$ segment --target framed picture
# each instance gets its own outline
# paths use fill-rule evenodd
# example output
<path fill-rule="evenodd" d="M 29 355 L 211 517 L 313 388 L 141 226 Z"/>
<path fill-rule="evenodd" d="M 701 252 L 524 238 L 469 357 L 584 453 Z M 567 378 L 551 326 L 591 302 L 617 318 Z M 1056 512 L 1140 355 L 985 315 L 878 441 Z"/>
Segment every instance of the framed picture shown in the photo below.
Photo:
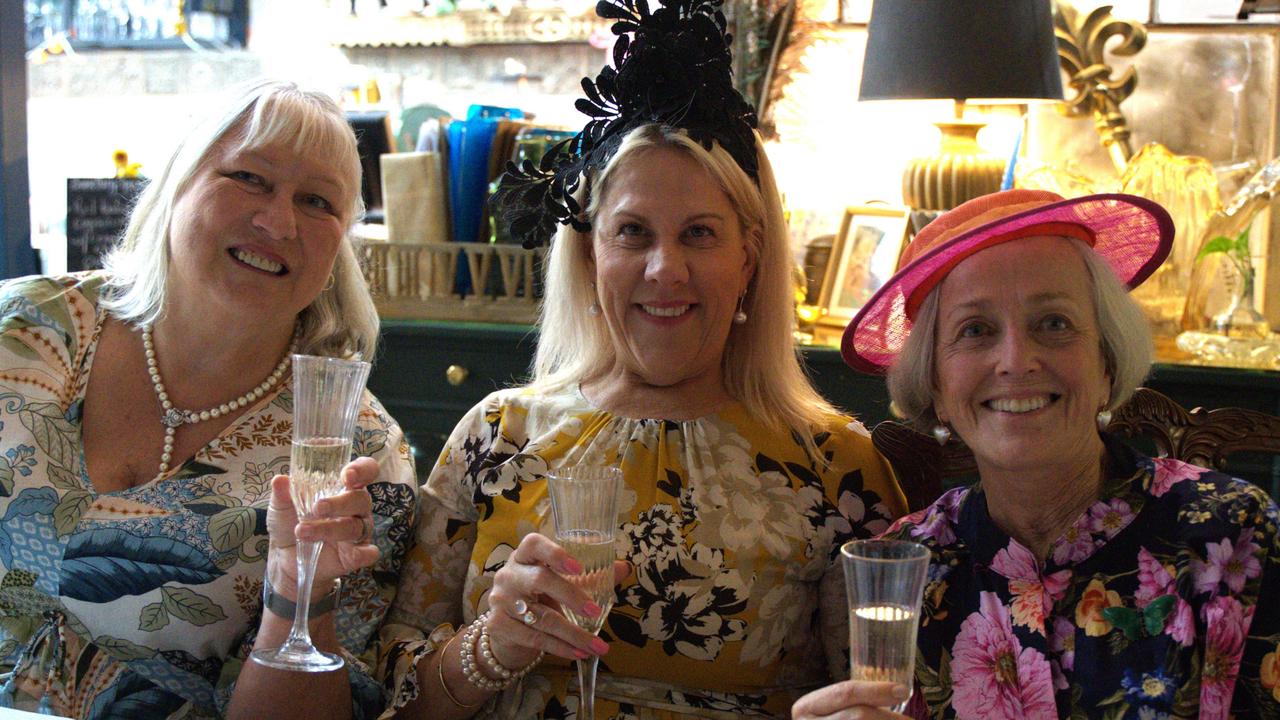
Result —
<path fill-rule="evenodd" d="M 820 322 L 825 325 L 844 327 L 861 307 L 895 273 L 907 233 L 909 210 L 902 207 L 873 205 L 847 206 L 832 246 L 831 258 L 825 272 L 818 304 L 827 310 Z"/>

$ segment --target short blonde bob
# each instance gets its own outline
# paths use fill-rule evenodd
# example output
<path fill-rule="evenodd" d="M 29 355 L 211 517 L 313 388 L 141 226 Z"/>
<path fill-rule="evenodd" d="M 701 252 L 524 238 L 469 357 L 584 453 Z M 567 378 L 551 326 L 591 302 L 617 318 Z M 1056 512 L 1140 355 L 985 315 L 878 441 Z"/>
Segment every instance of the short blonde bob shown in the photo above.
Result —
<path fill-rule="evenodd" d="M 364 211 L 360 190 L 361 171 L 355 136 L 337 104 L 324 93 L 305 90 L 290 82 L 257 80 L 241 88 L 223 110 L 200 121 L 180 143 L 159 175 L 153 178 L 136 203 L 121 240 L 104 261 L 109 276 L 103 294 L 103 305 L 118 319 L 137 326 L 150 326 L 165 313 L 169 289 L 170 231 L 175 203 L 186 190 L 200 165 L 208 161 L 212 148 L 223 141 L 236 143 L 236 151 L 250 150 L 279 142 L 301 154 L 329 158 L 347 181 L 352 203 L 341 211 L 346 228 L 332 271 L 333 282 L 299 314 L 299 353 L 373 358 L 380 323 L 352 244 L 349 229 Z"/>
<path fill-rule="evenodd" d="M 609 163 L 592 177 L 587 218 L 595 221 L 598 199 L 606 195 L 610 179 L 619 167 L 652 148 L 673 148 L 696 160 L 718 184 L 737 210 L 744 238 L 755 247 L 757 266 L 743 302 L 748 321 L 731 327 L 721 362 L 726 391 L 765 425 L 779 432 L 799 431 L 803 438 L 836 410 L 814 390 L 801 367 L 792 334 L 794 323 L 791 260 L 781 204 L 772 170 L 757 135 L 756 149 L 759 166 L 758 186 L 718 144 L 709 151 L 681 130 L 649 123 L 627 134 Z M 545 273 L 545 294 L 541 308 L 540 335 L 535 359 L 533 386 L 546 390 L 578 384 L 610 369 L 617 355 L 603 318 L 587 312 L 595 297 L 591 285 L 594 278 L 587 260 L 593 236 L 563 225 L 552 244 Z"/>
<path fill-rule="evenodd" d="M 1154 353 L 1151 333 L 1145 316 L 1107 263 L 1079 239 L 1068 240 L 1082 257 L 1089 277 L 1104 366 L 1111 379 L 1111 390 L 1106 409 L 1111 410 L 1121 406 L 1145 379 L 1150 369 Z M 887 383 L 895 412 L 918 429 L 927 431 L 939 423 L 934 408 L 934 397 L 938 389 L 935 345 L 939 306 L 939 288 L 935 287 L 921 305 L 903 349 L 888 372 Z"/>

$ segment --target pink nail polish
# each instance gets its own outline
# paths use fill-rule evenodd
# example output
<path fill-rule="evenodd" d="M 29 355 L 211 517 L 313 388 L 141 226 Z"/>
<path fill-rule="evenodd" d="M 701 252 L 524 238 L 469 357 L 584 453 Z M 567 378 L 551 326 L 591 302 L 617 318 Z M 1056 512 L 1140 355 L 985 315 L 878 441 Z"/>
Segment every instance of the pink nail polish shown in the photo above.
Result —
<path fill-rule="evenodd" d="M 593 638 L 591 645 L 592 650 L 598 655 L 602 655 L 608 652 L 609 647 L 604 641 L 598 638 Z"/>
<path fill-rule="evenodd" d="M 575 649 L 573 652 L 576 658 L 580 660 L 586 659 L 589 657 L 589 653 L 579 649 Z"/>
<path fill-rule="evenodd" d="M 583 572 L 583 567 L 578 561 L 572 558 L 567 558 L 562 564 L 563 571 L 568 574 L 579 574 Z"/>
<path fill-rule="evenodd" d="M 583 613 L 590 617 L 595 617 L 602 613 L 602 607 L 592 601 L 588 601 L 583 607 Z"/>

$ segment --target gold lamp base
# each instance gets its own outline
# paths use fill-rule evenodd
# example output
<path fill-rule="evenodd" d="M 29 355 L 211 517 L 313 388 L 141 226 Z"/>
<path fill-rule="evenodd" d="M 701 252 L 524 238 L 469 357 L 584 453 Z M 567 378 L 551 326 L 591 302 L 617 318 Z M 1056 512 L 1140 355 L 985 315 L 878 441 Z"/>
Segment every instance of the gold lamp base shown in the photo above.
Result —
<path fill-rule="evenodd" d="M 928 210 L 948 210 L 968 200 L 1000 189 L 1006 163 L 1003 159 L 984 152 L 977 143 L 976 134 L 986 123 L 958 121 L 934 123 L 942 133 L 942 151 L 936 156 L 913 159 L 906 167 L 903 177 L 903 195 L 905 203 L 912 208 Z"/>

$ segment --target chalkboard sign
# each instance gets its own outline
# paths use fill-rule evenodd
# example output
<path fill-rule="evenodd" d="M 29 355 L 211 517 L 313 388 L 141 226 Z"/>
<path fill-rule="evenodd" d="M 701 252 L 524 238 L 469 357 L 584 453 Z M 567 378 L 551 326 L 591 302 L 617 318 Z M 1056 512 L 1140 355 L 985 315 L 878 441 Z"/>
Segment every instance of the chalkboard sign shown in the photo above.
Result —
<path fill-rule="evenodd" d="M 146 183 L 145 179 L 125 178 L 69 178 L 67 189 L 67 267 L 69 271 L 96 269 L 102 267 L 102 258 L 115 243 L 123 232 L 135 199 Z"/>

